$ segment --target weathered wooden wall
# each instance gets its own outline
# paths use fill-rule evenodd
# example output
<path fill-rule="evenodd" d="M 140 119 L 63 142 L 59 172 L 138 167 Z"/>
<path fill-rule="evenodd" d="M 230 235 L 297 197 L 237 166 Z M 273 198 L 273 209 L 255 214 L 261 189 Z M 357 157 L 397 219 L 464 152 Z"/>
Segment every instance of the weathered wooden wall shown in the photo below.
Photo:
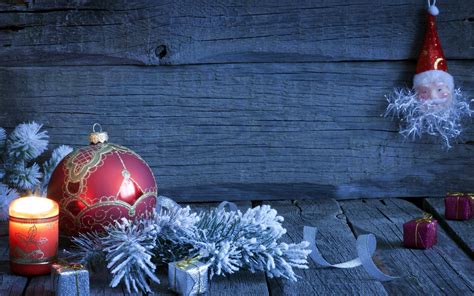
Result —
<path fill-rule="evenodd" d="M 401 0 L 299 1 L 107 1 L 17 1 L 2 1 L 0 7 L 0 126 L 11 128 L 21 121 L 35 120 L 44 123 L 50 134 L 52 145 L 61 144 L 84 145 L 91 125 L 99 121 L 108 131 L 113 141 L 130 147 L 143 156 L 155 171 L 160 193 L 184 200 L 304 198 L 311 196 L 346 198 L 442 195 L 447 190 L 474 190 L 474 127 L 471 123 L 462 142 L 446 153 L 431 137 L 406 143 L 397 132 L 397 122 L 381 117 L 386 105 L 383 95 L 398 85 L 410 84 L 424 29 L 426 1 Z M 442 14 L 438 18 L 439 29 L 450 71 L 463 89 L 474 94 L 474 6 L 471 0 L 437 1 Z"/>

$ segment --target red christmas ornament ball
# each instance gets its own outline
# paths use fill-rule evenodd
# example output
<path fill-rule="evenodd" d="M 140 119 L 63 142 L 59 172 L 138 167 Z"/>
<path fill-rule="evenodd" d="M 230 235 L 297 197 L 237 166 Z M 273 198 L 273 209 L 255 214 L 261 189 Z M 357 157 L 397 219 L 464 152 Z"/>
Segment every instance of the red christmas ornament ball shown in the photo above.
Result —
<path fill-rule="evenodd" d="M 56 168 L 51 177 L 47 192 L 48 197 L 57 201 L 60 206 L 59 226 L 61 233 L 72 236 L 93 231 L 103 231 L 103 227 L 123 218 L 134 220 L 153 211 L 156 203 L 157 187 L 152 171 L 142 158 L 131 150 L 115 144 L 107 143 L 107 134 L 103 132 L 95 132 L 90 135 L 91 145 L 74 151 L 63 159 Z"/>

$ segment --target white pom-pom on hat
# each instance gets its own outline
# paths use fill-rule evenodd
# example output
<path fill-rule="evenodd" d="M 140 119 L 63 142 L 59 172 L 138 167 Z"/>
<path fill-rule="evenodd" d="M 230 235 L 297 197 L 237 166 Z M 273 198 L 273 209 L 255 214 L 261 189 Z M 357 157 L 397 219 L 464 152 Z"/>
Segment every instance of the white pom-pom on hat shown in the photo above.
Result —
<path fill-rule="evenodd" d="M 428 11 L 431 15 L 436 16 L 439 14 L 439 9 L 434 5 L 430 5 L 428 9 Z"/>

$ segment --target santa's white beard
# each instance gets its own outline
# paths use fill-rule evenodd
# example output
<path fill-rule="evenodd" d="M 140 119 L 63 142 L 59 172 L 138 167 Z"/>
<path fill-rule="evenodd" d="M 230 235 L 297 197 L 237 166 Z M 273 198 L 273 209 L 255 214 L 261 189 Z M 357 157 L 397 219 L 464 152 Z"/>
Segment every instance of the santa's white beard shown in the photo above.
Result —
<path fill-rule="evenodd" d="M 384 115 L 387 116 L 395 116 L 401 119 L 400 126 L 400 134 L 408 138 L 421 137 L 424 133 L 435 136 L 440 136 L 444 144 L 448 149 L 451 148 L 451 142 L 459 137 L 462 131 L 462 121 L 466 118 L 471 116 L 474 112 L 470 107 L 471 101 L 464 97 L 459 89 L 454 90 L 452 104 L 444 108 L 437 107 L 429 100 L 420 100 L 414 90 L 405 88 L 401 89 L 396 89 L 386 97 L 389 104 Z"/>

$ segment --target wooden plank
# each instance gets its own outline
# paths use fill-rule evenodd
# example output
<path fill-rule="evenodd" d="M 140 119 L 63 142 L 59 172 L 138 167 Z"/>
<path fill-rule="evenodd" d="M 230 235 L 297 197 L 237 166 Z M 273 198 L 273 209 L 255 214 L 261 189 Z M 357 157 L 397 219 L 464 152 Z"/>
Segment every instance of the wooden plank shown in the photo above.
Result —
<path fill-rule="evenodd" d="M 252 62 L 286 62 L 413 59 L 417 57 L 423 35 L 426 16 L 426 1 L 396 0 L 388 2 L 381 0 L 370 1 L 353 0 L 342 3 L 335 1 L 271 1 L 220 1 L 217 6 L 213 0 L 189 1 L 108 1 L 10 1 L 0 6 L 2 17 L 0 21 L 0 65 L 32 65 L 137 64 L 141 65 Z M 473 32 L 472 28 L 474 9 L 469 1 L 452 0 L 440 2 L 439 33 L 448 58 L 472 59 L 474 55 Z"/>
<path fill-rule="evenodd" d="M 449 220 L 445 219 L 444 211 L 445 209 L 444 202 L 444 198 L 428 198 L 424 200 L 424 208 L 428 211 L 434 214 L 436 218 L 439 222 L 445 229 L 450 236 L 464 249 L 471 258 L 474 259 L 474 237 L 472 234 L 474 227 L 474 219 L 466 221 L 459 221 Z"/>
<path fill-rule="evenodd" d="M 121 285 L 115 288 L 111 288 L 109 285 L 112 278 L 110 274 L 106 268 L 104 268 L 91 272 L 90 281 L 90 294 L 100 296 L 109 296 L 142 295 L 142 293 L 128 293 L 125 286 Z M 171 296 L 175 294 L 169 290 L 167 274 L 163 269 L 157 271 L 157 275 L 160 280 L 160 284 L 151 284 L 152 292 L 147 295 Z"/>
<path fill-rule="evenodd" d="M 465 174 L 465 167 L 474 167 L 474 131 L 472 124 L 466 126 L 465 142 L 456 145 L 446 154 L 431 136 L 413 142 L 404 140 L 397 132 L 398 122 L 381 116 L 386 106 L 383 94 L 411 79 L 414 65 L 401 62 L 367 63 L 256 64 L 145 68 L 137 67 L 66 67 L 0 68 L 0 125 L 10 129 L 20 122 L 35 120 L 45 124 L 52 145 L 67 144 L 78 146 L 85 145 L 93 123 L 100 122 L 109 133 L 111 141 L 127 146 L 139 153 L 150 165 L 156 176 L 160 193 L 184 201 L 207 201 L 229 199 L 249 200 L 328 197 L 345 198 L 372 197 L 425 196 L 457 188 L 474 192 L 474 174 Z M 450 62 L 450 71 L 467 92 L 474 92 L 474 77 L 470 75 L 474 62 Z"/>
<path fill-rule="evenodd" d="M 9 264 L 8 237 L 0 237 L 0 295 L 5 295 L 18 296 L 22 295 L 25 288 L 27 284 L 27 278 L 15 275 L 10 272 Z"/>
<path fill-rule="evenodd" d="M 261 272 L 253 274 L 248 271 L 243 271 L 227 276 L 228 277 L 216 276 L 211 279 L 209 295 L 212 296 L 227 296 L 231 293 L 235 293 L 237 290 L 240 295 L 259 296 L 269 295 L 266 280 L 265 274 Z M 189 204 L 192 209 L 196 211 L 208 210 L 216 207 L 219 203 L 200 203 L 198 204 Z M 244 211 L 252 206 L 250 201 L 238 201 L 236 203 L 240 211 Z"/>
<path fill-rule="evenodd" d="M 393 199 L 373 200 L 362 200 L 340 201 L 344 213 L 357 234 L 370 232 L 376 235 L 378 242 L 377 258 L 382 261 L 385 268 L 390 274 L 401 276 L 400 279 L 384 283 L 385 287 L 389 294 L 420 295 L 471 295 L 474 291 L 474 267 L 470 259 L 445 232 L 442 228 L 438 228 L 438 243 L 433 247 L 427 250 L 409 249 L 402 247 L 403 234 L 402 225 L 409 220 L 422 216 L 422 211 L 408 201 Z"/>
<path fill-rule="evenodd" d="M 114 288 L 109 287 L 111 280 L 111 275 L 105 267 L 97 270 L 93 272 L 90 272 L 90 294 L 100 296 L 122 296 L 127 295 L 123 292 L 125 288 L 121 286 Z"/>
<path fill-rule="evenodd" d="M 52 288 L 51 281 L 51 276 L 49 275 L 45 275 L 43 276 L 39 276 L 31 277 L 25 291 L 25 296 L 54 296 L 55 294 Z"/>
<path fill-rule="evenodd" d="M 290 201 L 266 202 L 276 209 L 280 215 L 284 217 L 284 226 L 287 230 L 284 241 L 297 243 L 303 240 L 303 225 L 314 226 L 318 228 L 317 245 L 324 257 L 330 262 L 338 263 L 346 260 L 353 259 L 356 255 L 354 236 L 346 222 L 339 206 L 334 199 L 324 199 L 315 201 L 299 201 L 296 205 Z M 353 269 L 330 269 L 317 266 L 312 261 L 309 270 L 297 270 L 296 272 L 301 278 L 295 283 L 280 279 L 269 279 L 269 287 L 272 295 L 383 295 L 387 294 L 381 283 L 370 279 L 363 269 L 359 268 Z"/>
<path fill-rule="evenodd" d="M 23 295 L 23 291 L 27 284 L 27 278 L 15 275 L 9 273 L 9 266 L 8 262 L 1 261 L 0 264 L 0 295 L 18 296 Z"/>
<path fill-rule="evenodd" d="M 0 261 L 8 261 L 9 259 L 9 240 L 8 236 L 3 236 L 1 237 L 0 238 Z"/>

